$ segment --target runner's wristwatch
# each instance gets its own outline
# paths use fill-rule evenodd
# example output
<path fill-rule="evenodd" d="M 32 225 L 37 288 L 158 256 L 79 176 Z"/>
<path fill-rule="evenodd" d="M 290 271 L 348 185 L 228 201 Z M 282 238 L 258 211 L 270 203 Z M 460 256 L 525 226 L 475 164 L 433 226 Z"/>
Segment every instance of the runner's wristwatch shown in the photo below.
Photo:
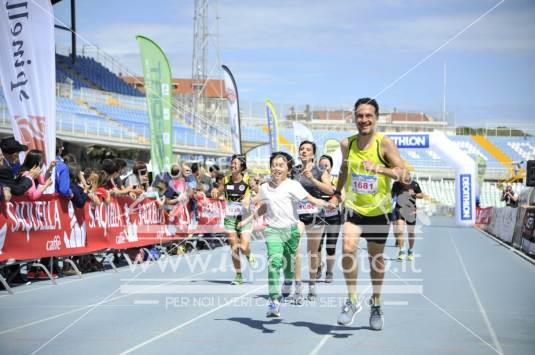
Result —
<path fill-rule="evenodd" d="M 334 190 L 333 195 L 334 196 L 338 198 L 341 198 L 342 194 L 340 190 Z"/>

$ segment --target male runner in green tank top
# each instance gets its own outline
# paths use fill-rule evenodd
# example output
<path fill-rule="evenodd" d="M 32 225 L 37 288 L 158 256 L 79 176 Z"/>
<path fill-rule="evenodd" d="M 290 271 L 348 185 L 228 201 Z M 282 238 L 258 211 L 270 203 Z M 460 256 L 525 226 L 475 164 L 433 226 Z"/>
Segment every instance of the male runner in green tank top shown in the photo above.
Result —
<path fill-rule="evenodd" d="M 347 325 L 352 323 L 356 314 L 362 309 L 357 293 L 358 264 L 356 258 L 356 252 L 360 237 L 366 238 L 367 242 L 373 290 L 371 302 L 370 327 L 375 330 L 383 329 L 384 320 L 381 304 L 381 288 L 385 271 L 383 253 L 390 227 L 392 200 L 390 193 L 391 179 L 407 178 L 408 172 L 396 146 L 392 140 L 376 131 L 379 112 L 378 104 L 374 99 L 362 98 L 355 103 L 354 110 L 358 133 L 341 141 L 341 151 L 344 158 L 333 200 L 341 203 L 341 190 L 345 190 L 344 204 L 346 208 L 347 217 L 343 227 L 343 251 L 342 264 L 348 290 L 348 299 L 338 318 L 338 324 Z"/>

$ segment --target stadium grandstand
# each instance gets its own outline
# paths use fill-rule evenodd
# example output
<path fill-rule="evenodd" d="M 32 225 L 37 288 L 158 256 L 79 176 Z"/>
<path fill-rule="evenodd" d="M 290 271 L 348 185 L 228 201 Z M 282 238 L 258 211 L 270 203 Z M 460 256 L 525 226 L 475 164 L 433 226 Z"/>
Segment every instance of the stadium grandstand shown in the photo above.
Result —
<path fill-rule="evenodd" d="M 74 61 L 68 55 L 56 54 L 57 108 L 57 125 L 58 135 L 74 145 L 85 147 L 96 145 L 112 147 L 120 150 L 135 149 L 142 152 L 149 149 L 150 130 L 142 77 L 126 76 L 120 73 L 122 66 L 109 60 L 98 62 L 103 55 L 77 55 Z M 521 163 L 535 158 L 535 137 L 522 132 L 505 129 L 491 131 L 492 135 L 458 128 L 445 121 L 422 112 L 404 112 L 395 108 L 383 109 L 379 119 L 379 131 L 387 133 L 444 131 L 457 146 L 484 165 L 484 182 L 481 188 L 481 206 L 500 206 L 500 192 L 504 183 L 511 182 L 516 193 L 522 189 L 522 179 L 525 169 L 515 167 Z M 230 154 L 230 145 L 224 89 L 221 80 L 209 80 L 205 112 L 211 117 L 196 117 L 190 105 L 193 85 L 191 79 L 173 79 L 173 133 L 174 153 L 182 159 L 193 161 L 213 162 L 219 159 L 223 162 Z M 331 108 L 278 104 L 277 108 L 281 114 L 280 127 L 280 138 L 283 149 L 295 154 L 293 122 L 300 122 L 309 127 L 318 147 L 324 147 L 327 140 L 339 141 L 354 132 L 354 123 L 351 108 Z M 454 171 L 432 150 L 406 150 L 401 151 L 402 156 L 423 186 L 429 187 L 431 201 L 453 208 Z M 242 102 L 242 139 L 251 149 L 248 153 L 249 164 L 258 172 L 265 172 L 269 148 L 268 143 L 269 135 L 262 103 Z M 0 95 L 0 129 L 5 135 L 12 131 L 4 96 Z"/>
<path fill-rule="evenodd" d="M 100 55 L 97 50 L 96 55 L 77 55 L 74 60 L 70 55 L 56 53 L 56 88 L 57 100 L 56 107 L 58 135 L 73 145 L 86 146 L 98 145 L 112 147 L 122 150 L 133 148 L 141 153 L 149 149 L 148 141 L 150 137 L 149 123 L 144 93 L 131 84 L 142 82 L 142 78 L 129 81 L 116 72 L 125 68 L 111 58 Z M 208 119 L 195 114 L 188 108 L 184 97 L 191 94 L 191 85 L 189 91 L 181 91 L 182 95 L 176 95 L 173 104 L 173 141 L 175 154 L 188 161 L 213 160 L 228 155 L 228 129 L 215 124 Z M 0 129 L 2 133 L 11 134 L 10 116 L 2 93 L 0 99 L 0 110 L 2 117 Z M 221 122 L 223 113 L 219 112 L 216 116 L 214 102 L 220 103 L 222 94 L 218 93 L 217 100 L 209 100 L 211 118 Z"/>

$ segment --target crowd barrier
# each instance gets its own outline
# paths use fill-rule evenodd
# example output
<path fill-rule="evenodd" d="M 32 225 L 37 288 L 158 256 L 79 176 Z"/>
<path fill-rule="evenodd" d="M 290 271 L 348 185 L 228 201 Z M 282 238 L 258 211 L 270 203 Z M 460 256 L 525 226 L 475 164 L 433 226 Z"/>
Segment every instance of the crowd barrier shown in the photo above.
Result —
<path fill-rule="evenodd" d="M 481 228 L 491 234 L 527 254 L 535 255 L 535 189 L 530 187 L 523 189 L 519 196 L 518 207 L 482 208 L 477 210 L 476 224 Z"/>
<path fill-rule="evenodd" d="M 0 263 L 29 260 L 50 257 L 80 255 L 108 249 L 125 249 L 171 242 L 190 234 L 220 233 L 224 231 L 223 220 L 225 212 L 225 202 L 206 198 L 198 200 L 196 218 L 192 218 L 192 210 L 182 205 L 176 205 L 172 209 L 160 208 L 155 200 L 147 198 L 135 200 L 129 197 L 112 197 L 110 202 L 97 205 L 87 202 L 83 208 L 74 208 L 71 201 L 54 195 L 42 195 L 39 200 L 33 201 L 18 197 L 13 197 L 10 202 L 2 202 L 0 216 Z"/>

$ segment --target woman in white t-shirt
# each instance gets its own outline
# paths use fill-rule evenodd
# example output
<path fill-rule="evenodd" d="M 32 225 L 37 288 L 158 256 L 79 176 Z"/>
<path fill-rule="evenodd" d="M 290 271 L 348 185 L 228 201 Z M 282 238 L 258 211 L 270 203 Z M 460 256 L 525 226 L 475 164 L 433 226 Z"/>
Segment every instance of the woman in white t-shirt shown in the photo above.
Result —
<path fill-rule="evenodd" d="M 262 206 L 259 210 L 258 215 L 264 214 L 264 221 L 267 226 L 264 230 L 268 257 L 268 285 L 270 299 L 266 317 L 280 317 L 280 270 L 284 269 L 285 280 L 293 280 L 295 268 L 295 254 L 299 241 L 300 234 L 297 225 L 299 221 L 298 212 L 298 201 L 306 200 L 319 207 L 334 208 L 334 205 L 326 201 L 311 196 L 302 186 L 299 182 L 289 179 L 289 173 L 293 166 L 293 159 L 289 154 L 282 152 L 274 152 L 270 158 L 271 181 L 260 186 L 259 192 L 255 199 L 261 202 Z M 251 217 L 239 223 L 245 224 L 250 221 Z"/>

